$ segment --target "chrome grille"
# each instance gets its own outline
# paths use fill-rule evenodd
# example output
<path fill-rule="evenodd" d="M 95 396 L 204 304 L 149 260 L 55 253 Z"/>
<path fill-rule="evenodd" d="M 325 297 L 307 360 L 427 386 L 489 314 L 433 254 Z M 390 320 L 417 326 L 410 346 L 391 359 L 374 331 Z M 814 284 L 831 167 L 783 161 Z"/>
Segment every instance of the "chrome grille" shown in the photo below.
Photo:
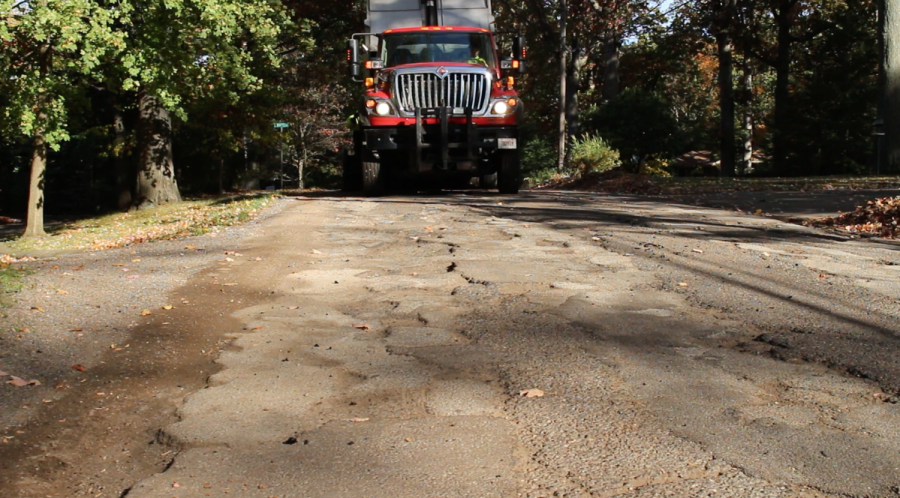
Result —
<path fill-rule="evenodd" d="M 432 108 L 441 107 L 462 108 L 471 107 L 475 115 L 486 112 L 490 95 L 490 82 L 486 74 L 472 73 L 451 73 L 442 78 L 432 73 L 403 73 L 396 75 L 395 86 L 395 93 L 401 112 L 405 114 L 413 114 L 416 108 Z"/>

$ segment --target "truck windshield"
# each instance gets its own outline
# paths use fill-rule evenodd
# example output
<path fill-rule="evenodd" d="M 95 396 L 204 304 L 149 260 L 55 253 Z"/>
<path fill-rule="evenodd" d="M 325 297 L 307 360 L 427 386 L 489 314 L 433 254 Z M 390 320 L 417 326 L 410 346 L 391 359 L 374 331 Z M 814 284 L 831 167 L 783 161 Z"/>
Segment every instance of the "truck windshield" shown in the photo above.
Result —
<path fill-rule="evenodd" d="M 384 35 L 382 46 L 382 57 L 387 67 L 392 67 L 410 63 L 433 62 L 450 62 L 467 63 L 491 67 L 496 67 L 495 59 L 490 37 L 487 33 L 414 32 L 408 32 Z"/>

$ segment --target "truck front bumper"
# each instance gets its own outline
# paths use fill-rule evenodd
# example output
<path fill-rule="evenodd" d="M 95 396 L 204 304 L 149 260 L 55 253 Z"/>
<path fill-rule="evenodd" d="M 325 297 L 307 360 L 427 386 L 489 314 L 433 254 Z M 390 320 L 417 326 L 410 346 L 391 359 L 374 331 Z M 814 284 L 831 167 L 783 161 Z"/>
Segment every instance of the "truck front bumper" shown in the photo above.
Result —
<path fill-rule="evenodd" d="M 415 124 L 407 126 L 383 127 L 364 126 L 362 130 L 365 148 L 372 151 L 408 151 L 412 157 L 409 166 L 412 172 L 443 171 L 473 171 L 481 169 L 478 161 L 497 150 L 518 148 L 518 130 L 516 126 L 481 126 L 473 121 L 471 110 L 467 110 L 465 120 L 450 119 L 451 108 L 426 108 L 416 110 Z"/>

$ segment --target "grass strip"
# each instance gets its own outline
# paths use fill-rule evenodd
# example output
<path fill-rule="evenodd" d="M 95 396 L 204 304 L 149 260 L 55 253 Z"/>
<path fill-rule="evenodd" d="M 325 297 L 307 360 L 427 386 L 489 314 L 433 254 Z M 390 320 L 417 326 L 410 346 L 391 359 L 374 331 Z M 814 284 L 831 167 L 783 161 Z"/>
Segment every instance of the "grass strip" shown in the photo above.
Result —
<path fill-rule="evenodd" d="M 124 213 L 117 213 L 64 223 L 53 228 L 46 237 L 36 238 L 13 237 L 3 242 L 14 254 L 25 254 L 34 250 L 101 250 L 128 246 L 151 241 L 173 239 L 213 232 L 254 219 L 273 202 L 274 194 L 257 194 L 248 196 L 207 198 L 168 204 L 152 208 Z"/>

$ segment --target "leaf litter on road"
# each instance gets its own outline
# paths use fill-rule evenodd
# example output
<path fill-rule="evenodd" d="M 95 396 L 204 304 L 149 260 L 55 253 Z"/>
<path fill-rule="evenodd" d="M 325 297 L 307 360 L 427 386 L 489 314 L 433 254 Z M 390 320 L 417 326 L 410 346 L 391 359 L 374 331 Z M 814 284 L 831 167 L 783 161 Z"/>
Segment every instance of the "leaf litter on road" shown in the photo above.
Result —
<path fill-rule="evenodd" d="M 40 386 L 41 382 L 35 379 L 30 380 L 26 380 L 22 378 L 12 375 L 8 376 L 12 379 L 6 383 L 16 387 L 35 386 Z"/>

